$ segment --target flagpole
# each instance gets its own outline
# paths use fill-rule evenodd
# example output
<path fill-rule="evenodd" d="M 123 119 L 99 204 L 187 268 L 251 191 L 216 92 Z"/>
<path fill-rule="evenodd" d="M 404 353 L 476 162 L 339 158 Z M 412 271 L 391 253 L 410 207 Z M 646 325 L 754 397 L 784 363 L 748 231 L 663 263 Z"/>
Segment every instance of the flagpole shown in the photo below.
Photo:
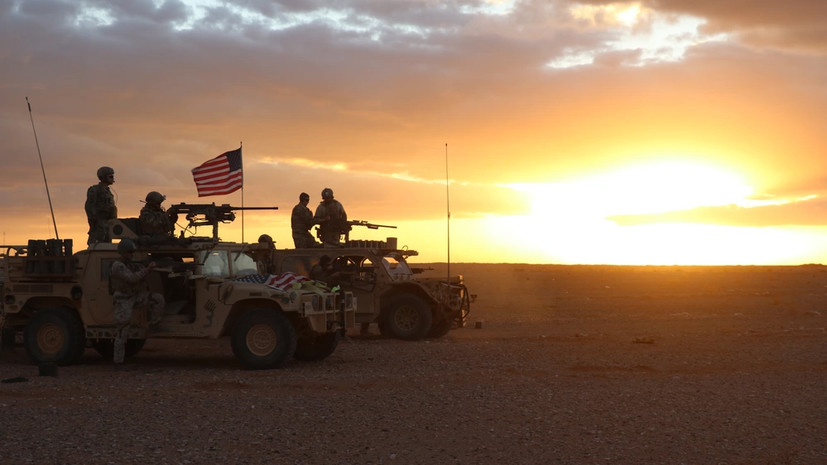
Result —
<path fill-rule="evenodd" d="M 242 243 L 245 243 L 245 238 L 244 231 L 245 233 L 244 216 L 244 209 L 243 211 L 244 203 L 244 179 L 243 181 L 244 171 L 242 167 L 242 175 L 241 198 L 241 203 L 242 211 L 241 209 L 242 223 Z M 239 150 L 241 152 L 243 145 L 243 141 L 240 141 L 240 145 Z M 243 155 L 242 157 L 242 166 L 243 164 Z"/>

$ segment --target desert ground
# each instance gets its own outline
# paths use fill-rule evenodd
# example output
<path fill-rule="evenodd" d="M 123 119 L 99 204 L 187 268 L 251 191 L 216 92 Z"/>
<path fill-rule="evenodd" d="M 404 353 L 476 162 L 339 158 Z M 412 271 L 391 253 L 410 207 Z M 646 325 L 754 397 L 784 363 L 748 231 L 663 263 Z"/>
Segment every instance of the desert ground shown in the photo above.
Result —
<path fill-rule="evenodd" d="M 476 294 L 467 326 L 440 339 L 408 342 L 350 333 L 329 359 L 315 363 L 294 362 L 280 370 L 246 371 L 239 368 L 226 341 L 151 340 L 132 361 L 133 371 L 119 372 L 90 349 L 80 365 L 58 368 L 57 376 L 41 376 L 20 347 L 1 353 L 0 378 L 26 380 L 0 384 L 0 464 L 512 464 L 827 464 L 827 268 L 819 265 L 788 267 L 669 267 L 452 264 L 449 272 L 462 274 L 472 294 Z M 444 265 L 434 265 L 429 274 L 448 274 Z"/>

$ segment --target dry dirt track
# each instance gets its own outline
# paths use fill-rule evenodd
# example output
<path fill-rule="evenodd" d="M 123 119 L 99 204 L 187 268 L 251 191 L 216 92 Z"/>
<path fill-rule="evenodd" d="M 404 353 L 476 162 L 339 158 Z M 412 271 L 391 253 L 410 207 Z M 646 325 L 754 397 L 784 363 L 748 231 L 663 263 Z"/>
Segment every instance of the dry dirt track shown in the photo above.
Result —
<path fill-rule="evenodd" d="M 443 339 L 416 343 L 352 336 L 327 361 L 313 364 L 294 363 L 284 370 L 253 372 L 238 369 L 226 341 L 151 341 L 134 360 L 135 371 L 115 372 L 90 350 L 80 366 L 59 368 L 58 377 L 39 377 L 21 350 L 2 354 L 0 378 L 25 377 L 27 382 L 0 384 L 1 464 L 293 463 L 412 464 L 827 464 L 827 268 L 819 266 L 785 267 L 595 267 L 454 264 L 451 273 L 462 273 L 476 299 L 468 328 L 452 332 Z"/>

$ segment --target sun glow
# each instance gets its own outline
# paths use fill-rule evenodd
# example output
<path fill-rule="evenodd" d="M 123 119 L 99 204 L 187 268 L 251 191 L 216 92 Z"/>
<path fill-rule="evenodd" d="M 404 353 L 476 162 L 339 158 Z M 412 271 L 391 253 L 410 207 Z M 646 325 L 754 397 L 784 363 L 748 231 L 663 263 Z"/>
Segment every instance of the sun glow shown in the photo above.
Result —
<path fill-rule="evenodd" d="M 510 261 L 530 263 L 640 265 L 789 265 L 817 262 L 825 257 L 812 255 L 813 248 L 827 249 L 827 237 L 823 228 L 764 228 L 682 223 L 650 224 L 623 227 L 607 220 L 580 221 L 566 224 L 562 221 L 553 229 L 537 227 L 534 217 L 525 215 L 508 217 L 492 217 L 482 220 L 484 227 L 457 229 L 457 236 L 479 237 L 479 243 L 503 245 L 488 250 L 477 247 L 469 255 L 479 261 L 499 262 L 507 255 Z M 501 252 L 499 256 L 491 256 L 496 251 Z"/>
<path fill-rule="evenodd" d="M 631 167 L 573 181 L 557 183 L 510 186 L 516 189 L 526 191 L 533 195 L 531 213 L 538 221 L 555 223 L 555 217 L 600 219 L 615 215 L 628 214 L 647 214 L 709 206 L 743 204 L 754 190 L 739 176 L 717 167 L 687 161 L 662 161 Z"/>
<path fill-rule="evenodd" d="M 749 262 L 770 232 L 757 229 L 746 235 L 743 228 L 695 224 L 647 224 L 632 226 L 621 226 L 607 219 L 615 215 L 632 214 L 649 214 L 703 207 L 746 203 L 753 190 L 741 177 L 720 167 L 688 161 L 670 160 L 629 167 L 586 178 L 565 182 L 536 185 L 517 185 L 511 187 L 530 193 L 533 197 L 529 215 L 510 219 L 507 225 L 490 219 L 489 233 L 507 234 L 505 229 L 522 236 L 516 243 L 533 245 L 536 254 L 538 248 L 552 260 L 568 263 L 665 264 L 716 264 Z M 532 231 L 536 237 L 532 238 L 524 231 Z"/>

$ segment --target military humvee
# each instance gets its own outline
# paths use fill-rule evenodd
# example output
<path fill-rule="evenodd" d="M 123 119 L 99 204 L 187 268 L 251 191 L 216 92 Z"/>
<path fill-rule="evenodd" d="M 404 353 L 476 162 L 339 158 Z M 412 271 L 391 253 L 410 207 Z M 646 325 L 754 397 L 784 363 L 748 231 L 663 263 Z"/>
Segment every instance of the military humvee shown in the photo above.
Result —
<path fill-rule="evenodd" d="M 206 238 L 183 243 L 177 241 L 138 246 L 134 259 L 157 262 L 148 277 L 150 291 L 162 293 L 166 301 L 163 319 L 157 327 L 149 328 L 144 311 L 135 311 L 126 349 L 126 356 L 136 355 L 148 338 L 230 338 L 233 352 L 244 367 L 254 369 L 281 367 L 292 357 L 301 360 L 317 360 L 325 358 L 335 350 L 341 333 L 355 325 L 356 300 L 351 292 L 331 292 L 304 282 L 277 288 L 268 285 L 254 258 L 268 253 L 261 244 L 226 243 Z M 3 278 L 1 319 L 4 338 L 22 331 L 24 348 L 34 363 L 51 362 L 64 365 L 77 362 L 88 345 L 103 355 L 111 358 L 115 333 L 113 298 L 109 288 L 109 274 L 113 262 L 118 259 L 117 244 L 100 243 L 72 255 L 70 241 L 29 241 L 28 246 L 1 246 L 0 257 Z M 113 223 L 122 232 L 114 238 L 127 237 L 132 233 L 120 220 Z"/>
<path fill-rule="evenodd" d="M 394 237 L 387 241 L 372 241 L 346 240 L 341 247 L 308 248 L 304 249 L 279 249 L 274 252 L 273 257 L 276 272 L 292 272 L 309 276 L 312 267 L 317 264 L 324 254 L 333 259 L 334 269 L 340 273 L 340 287 L 354 293 L 359 303 L 356 313 L 356 322 L 363 324 L 377 323 L 380 333 L 386 337 L 408 340 L 442 337 L 452 329 L 465 326 L 472 298 L 462 280 L 462 276 L 454 276 L 448 279 L 418 277 L 407 261 L 408 257 L 418 255 L 417 251 L 396 248 Z"/>

